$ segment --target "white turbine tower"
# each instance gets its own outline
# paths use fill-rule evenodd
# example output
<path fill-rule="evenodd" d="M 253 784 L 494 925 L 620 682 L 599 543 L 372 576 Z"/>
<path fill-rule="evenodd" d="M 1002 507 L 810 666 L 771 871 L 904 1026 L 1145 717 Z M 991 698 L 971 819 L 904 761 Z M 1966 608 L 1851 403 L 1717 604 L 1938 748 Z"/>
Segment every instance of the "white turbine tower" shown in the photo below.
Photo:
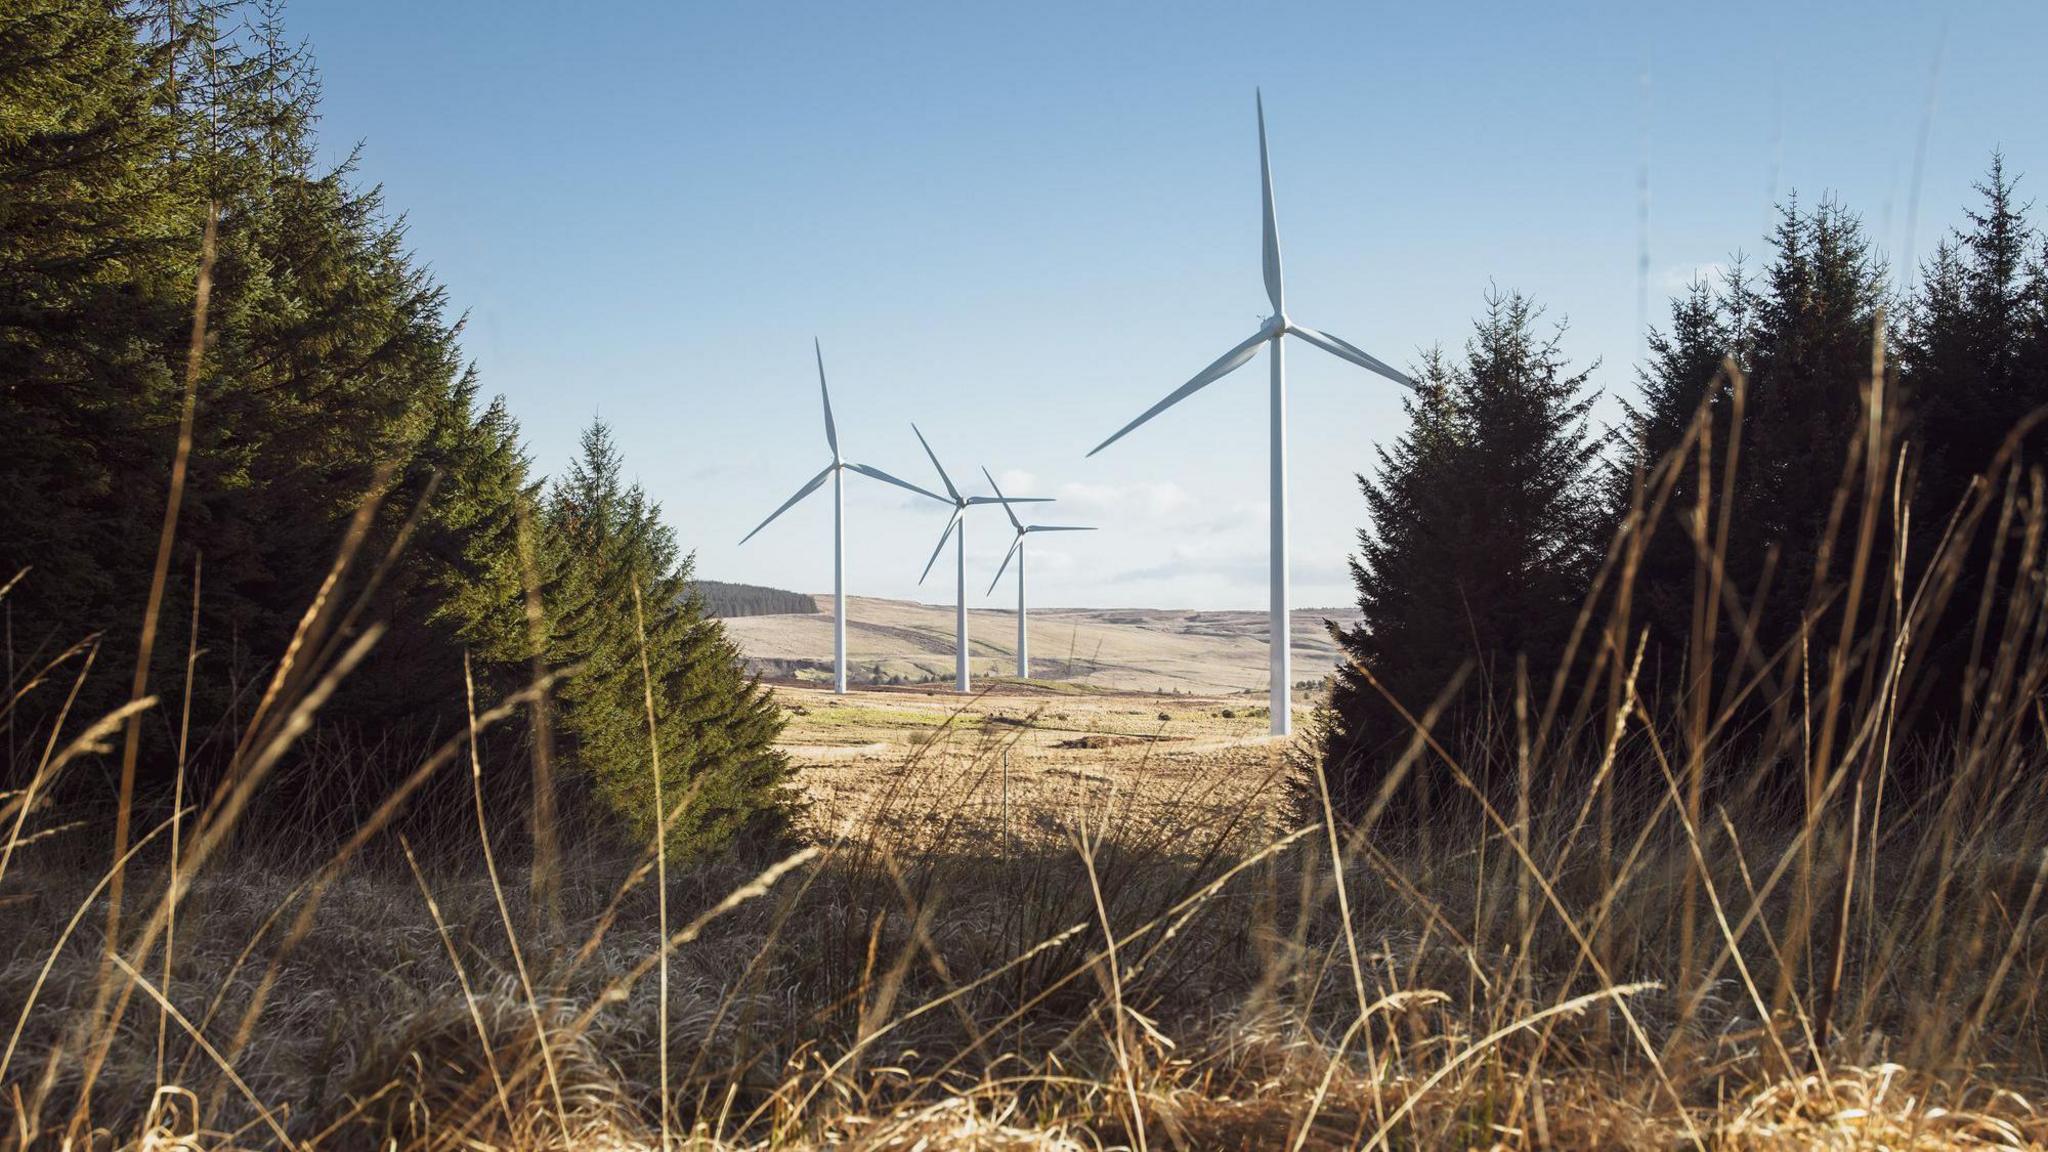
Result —
<path fill-rule="evenodd" d="M 1281 737 L 1291 733 L 1291 670 L 1287 540 L 1286 405 L 1283 337 L 1292 334 L 1327 352 L 1411 389 L 1417 386 L 1409 377 L 1342 339 L 1298 323 L 1285 314 L 1281 263 L 1262 101 L 1257 97 L 1263 212 L 1263 280 L 1273 311 L 1259 330 L 1088 453 L 1095 455 L 1156 415 L 1252 360 L 1261 345 L 1269 345 L 1270 375 L 1270 585 L 1269 620 L 1271 733 Z"/>
<path fill-rule="evenodd" d="M 969 662 L 969 634 L 965 576 L 965 514 L 968 508 L 979 505 L 1001 503 L 1045 502 L 1048 498 L 967 497 L 962 495 L 953 483 L 919 429 L 913 424 L 913 430 L 934 466 L 946 491 L 942 500 L 954 509 L 919 581 L 920 586 L 930 573 L 950 537 L 956 542 L 956 691 L 964 694 L 971 690 Z"/>
<path fill-rule="evenodd" d="M 1093 527 L 1023 524 L 1010 506 L 1011 500 L 1003 496 L 993 477 L 984 466 L 984 475 L 1012 523 L 1015 534 L 1010 548 L 990 585 L 989 592 L 993 592 L 1012 558 L 1016 558 L 1018 570 L 1017 645 L 1018 675 L 1020 679 L 1030 679 L 1030 662 L 1028 642 L 1026 584 L 1026 539 L 1031 533 L 1048 532 L 1093 531 Z"/>
<path fill-rule="evenodd" d="M 834 527 L 833 540 L 835 664 L 834 669 L 834 692 L 843 695 L 847 690 L 846 606 L 844 579 L 844 473 L 850 470 L 927 497 L 938 499 L 936 494 L 868 465 L 846 461 L 841 454 L 822 362 L 822 350 L 813 340 L 817 358 L 826 437 L 832 456 L 831 461 L 741 541 L 743 545 L 790 508 L 818 489 L 829 479 L 833 482 Z"/>

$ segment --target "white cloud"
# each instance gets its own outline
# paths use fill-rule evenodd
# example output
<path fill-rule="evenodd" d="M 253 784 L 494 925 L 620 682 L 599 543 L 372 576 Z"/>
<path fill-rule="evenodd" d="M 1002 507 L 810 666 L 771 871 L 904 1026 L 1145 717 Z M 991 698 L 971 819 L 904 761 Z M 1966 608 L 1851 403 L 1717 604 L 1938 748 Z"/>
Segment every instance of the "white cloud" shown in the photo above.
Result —
<path fill-rule="evenodd" d="M 1037 490 L 1038 479 L 1032 472 L 1016 469 L 1002 471 L 995 479 L 1003 494 L 1009 496 L 1035 495 Z"/>
<path fill-rule="evenodd" d="M 1151 552 L 1146 563 L 1115 573 L 1110 579 L 1119 582 L 1145 582 L 1196 577 L 1248 584 L 1263 580 L 1267 569 L 1265 552 L 1250 541 L 1198 534 Z"/>
<path fill-rule="evenodd" d="M 1077 511 L 1115 514 L 1135 512 L 1154 517 L 1171 515 L 1189 506 L 1192 501 L 1188 491 L 1172 481 L 1138 482 L 1128 485 L 1069 483 L 1059 489 L 1058 498 L 1065 507 Z"/>
<path fill-rule="evenodd" d="M 1239 536 L 1249 539 L 1264 539 L 1270 509 L 1265 503 L 1241 500 L 1209 508 L 1202 517 L 1188 525 L 1188 531 L 1213 536 Z"/>

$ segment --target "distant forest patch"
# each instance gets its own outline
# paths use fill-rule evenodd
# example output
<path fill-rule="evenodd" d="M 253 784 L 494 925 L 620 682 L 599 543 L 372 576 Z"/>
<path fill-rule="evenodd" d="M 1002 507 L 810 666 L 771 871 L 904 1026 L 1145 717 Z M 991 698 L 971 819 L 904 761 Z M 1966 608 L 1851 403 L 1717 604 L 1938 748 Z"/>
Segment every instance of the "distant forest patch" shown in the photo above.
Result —
<path fill-rule="evenodd" d="M 753 585 L 704 580 L 697 580 L 694 585 L 704 598 L 708 616 L 723 618 L 792 614 L 815 614 L 821 610 L 812 595 Z"/>

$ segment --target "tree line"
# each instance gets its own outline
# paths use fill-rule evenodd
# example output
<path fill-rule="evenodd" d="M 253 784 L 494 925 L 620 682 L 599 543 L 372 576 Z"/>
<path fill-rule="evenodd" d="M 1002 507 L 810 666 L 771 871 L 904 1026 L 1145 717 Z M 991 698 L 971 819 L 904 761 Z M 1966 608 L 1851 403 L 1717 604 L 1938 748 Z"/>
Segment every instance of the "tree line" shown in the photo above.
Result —
<path fill-rule="evenodd" d="M 708 615 L 717 618 L 730 618 L 765 615 L 816 614 L 819 610 L 816 599 L 811 595 L 754 585 L 697 579 L 693 585 L 694 590 L 704 599 Z"/>
<path fill-rule="evenodd" d="M 1409 428 L 1358 478 L 1369 522 L 1351 565 L 1362 621 L 1338 632 L 1347 658 L 1335 677 L 1320 735 L 1336 802 L 1354 817 L 1393 800 L 1422 814 L 1454 801 L 1451 793 L 1491 793 L 1498 800 L 1517 772 L 1517 746 L 1547 709 L 1558 728 L 1602 661 L 1609 707 L 1619 699 L 1616 665 L 1634 665 L 1633 689 L 1651 720 L 1683 726 L 1688 711 L 1712 701 L 1722 748 L 1737 750 L 1743 789 L 1796 797 L 1801 786 L 1800 750 L 1765 734 L 1792 731 L 1843 625 L 1896 633 L 1912 611 L 1914 666 L 1902 670 L 1897 730 L 1932 743 L 1981 704 L 1983 635 L 1996 638 L 2012 578 L 1998 547 L 2023 529 L 1992 517 L 1958 518 L 1983 485 L 2015 480 L 2023 502 L 2025 451 L 2041 441 L 2014 430 L 2048 402 L 2048 242 L 2028 219 L 2014 176 L 1994 154 L 1965 219 L 1926 261 L 1910 289 L 1898 288 L 1857 216 L 1835 199 L 1782 203 L 1759 269 L 1738 258 L 1725 271 L 1695 279 L 1649 336 L 1619 427 L 1598 427 L 1585 370 L 1574 370 L 1536 302 L 1514 292 L 1491 295 L 1459 352 L 1430 351 L 1408 404 Z M 1383 798 L 1390 773 L 1410 751 L 1424 720 L 1448 753 L 1467 757 L 1476 781 L 1467 789 L 1418 768 Z M 1945 610 L 1908 602 L 1938 547 L 1969 562 L 1950 565 L 1935 590 Z M 1706 766 L 1706 786 L 1733 783 L 1733 760 Z M 1597 760 L 1607 732 L 1598 723 L 1576 730 Z M 1943 546 L 1944 529 L 1976 534 Z M 1844 658 L 1878 663 L 1867 648 Z"/>
<path fill-rule="evenodd" d="M 387 627 L 373 654 L 320 715 L 328 730 L 375 734 L 355 745 L 401 750 L 463 730 L 467 666 L 485 702 L 550 673 L 566 673 L 545 712 L 501 737 L 485 759 L 491 803 L 518 807 L 586 804 L 607 823 L 652 829 L 647 783 L 650 713 L 669 796 L 689 801 L 672 826 L 678 847 L 706 849 L 782 820 L 788 764 L 772 745 L 781 719 L 692 585 L 692 561 L 628 471 L 605 427 L 593 424 L 566 473 L 546 479 L 523 453 L 517 421 L 464 360 L 444 289 L 408 251 L 402 223 L 347 161 L 324 169 L 315 158 L 320 80 L 306 49 L 288 36 L 277 2 L 22 0 L 0 11 L 0 563 L 8 663 L 9 788 L 35 772 L 34 747 L 64 715 L 92 717 L 123 702 L 137 655 L 180 421 L 202 262 L 211 296 L 198 357 L 189 472 L 162 609 L 165 620 L 197 620 L 190 759 L 196 788 L 223 766 L 247 714 L 315 598 L 354 593 L 321 585 L 358 509 L 375 508 L 360 553 L 392 555 L 366 614 Z M 345 828 L 413 765 L 404 754 L 377 754 L 337 763 L 306 755 L 283 771 L 286 792 Z M 179 709 L 165 704 L 149 713 L 137 796 L 160 803 L 169 794 Z M 187 644 L 157 643 L 148 683 L 170 701 L 181 692 Z M 517 767 L 542 728 L 561 751 L 561 778 Z M 74 776 L 75 800 L 107 799 L 103 781 Z M 74 702 L 65 691 L 81 668 L 91 668 Z M 535 796 L 535 778 L 566 794 Z"/>

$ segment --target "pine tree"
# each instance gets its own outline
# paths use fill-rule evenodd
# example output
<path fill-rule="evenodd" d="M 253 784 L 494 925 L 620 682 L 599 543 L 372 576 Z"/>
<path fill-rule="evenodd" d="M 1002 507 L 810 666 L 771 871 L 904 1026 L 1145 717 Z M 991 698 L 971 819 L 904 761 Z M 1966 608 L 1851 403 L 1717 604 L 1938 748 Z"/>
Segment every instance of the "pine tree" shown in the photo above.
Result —
<path fill-rule="evenodd" d="M 1966 500 L 1972 483 L 1992 467 L 1998 450 L 2018 423 L 2048 402 L 2048 274 L 2044 274 L 2042 238 L 2028 223 L 2000 155 L 1994 153 L 1985 180 L 1976 185 L 1982 206 L 1967 213 L 1969 227 L 1946 238 L 1926 265 L 1902 326 L 1900 345 L 1902 383 L 1912 406 L 1914 437 L 1922 459 L 1914 514 L 1921 525 L 1944 526 Z M 1987 579 L 2009 580 L 2011 575 L 1989 573 L 1994 541 L 1990 532 L 1982 530 L 1971 540 L 1942 614 L 1925 633 L 1916 671 L 1924 688 L 1919 701 L 1934 722 L 1950 722 L 1974 689 L 1967 678 L 1977 607 L 1985 599 Z M 2020 463 L 2037 466 L 2048 435 L 2038 428 L 2020 443 Z M 1922 529 L 1913 558 L 1924 561 L 1936 532 Z M 1989 603 L 2004 605 L 2006 588 L 1993 588 Z M 2006 477 L 1986 476 L 1995 485 Z"/>
<path fill-rule="evenodd" d="M 109 608 L 140 579 L 150 558 L 133 555 L 131 543 L 153 529 L 162 507 L 139 499 L 131 474 L 142 462 L 163 473 L 170 449 L 161 432 L 175 420 L 180 321 L 187 326 L 200 229 L 200 206 L 185 202 L 167 162 L 175 126 L 158 111 L 158 63 L 136 43 L 127 22 L 109 5 L 29 0 L 0 11 L 0 462 L 0 565 L 9 577 L 24 566 L 35 570 L 9 597 L 17 635 L 29 649 L 67 644 L 91 631 L 125 634 L 141 600 L 131 597 L 118 617 Z"/>
<path fill-rule="evenodd" d="M 2032 409 L 2048 403 L 2048 376 L 2032 360 L 2048 298 L 2036 252 L 2041 241 L 2014 198 L 2015 180 L 2007 175 L 2002 156 L 1994 153 L 1985 180 L 1976 185 L 1982 207 L 1967 213 L 1970 227 L 1945 240 L 1925 267 L 1901 334 L 1902 376 L 1914 409 L 1917 437 L 1927 448 L 1921 483 L 1922 508 L 1940 524 L 1952 512 L 1973 477 L 1988 465 L 2009 430 Z"/>
<path fill-rule="evenodd" d="M 464 373 L 443 397 L 423 403 L 433 423 L 385 502 L 392 519 L 420 507 L 420 521 L 373 610 L 388 630 L 347 697 L 340 714 L 386 731 L 422 735 L 463 723 L 465 656 L 471 665 L 481 702 L 525 686 L 532 674 L 533 643 L 524 605 L 526 581 L 519 540 L 521 516 L 533 521 L 541 489 L 518 442 L 518 427 L 501 397 L 479 406 L 479 380 L 473 371 Z M 507 800 L 520 798 L 509 779 Z"/>
<path fill-rule="evenodd" d="M 1622 454 L 1609 475 L 1610 518 L 1618 528 L 1637 498 L 1637 488 L 1674 452 L 1690 443 L 1695 454 L 1700 445 L 1687 436 L 1703 436 L 1709 448 L 1710 476 L 1719 476 L 1728 458 L 1733 402 L 1731 366 L 1745 373 L 1753 350 L 1753 288 L 1739 256 L 1718 282 L 1697 278 L 1672 304 L 1669 331 L 1653 330 L 1646 336 L 1650 361 L 1637 369 L 1638 399 L 1622 402 Z M 1690 456 L 1670 473 L 1661 511 L 1650 529 L 1637 570 L 1634 596 L 1655 652 L 1646 682 L 1657 682 L 1660 665 L 1675 669 L 1689 635 L 1700 560 L 1688 525 L 1699 504 L 1697 456 Z M 1660 511 L 1646 504 L 1645 513 Z"/>
<path fill-rule="evenodd" d="M 1610 487 L 1610 508 L 1625 510 L 1638 472 L 1647 470 L 1677 445 L 1702 405 L 1708 416 L 1709 516 L 1717 527 L 1725 516 L 1729 534 L 1719 557 L 1704 561 L 1691 522 L 1699 507 L 1697 457 L 1677 469 L 1662 516 L 1652 525 L 1634 590 L 1651 642 L 1645 683 L 1666 683 L 1694 657 L 1695 609 L 1708 562 L 1719 566 L 1718 579 L 1746 615 L 1740 622 L 1723 601 L 1715 603 L 1714 668 L 1707 684 L 1715 683 L 1747 643 L 1771 651 L 1795 636 L 1809 604 L 1829 601 L 1815 583 L 1830 511 L 1861 409 L 1878 319 L 1885 303 L 1884 275 L 1855 217 L 1831 199 L 1807 211 L 1794 198 L 1781 208 L 1770 261 L 1757 285 L 1738 271 L 1717 291 L 1700 284 L 1674 302 L 1670 333 L 1651 333 L 1652 361 L 1639 372 L 1639 400 L 1626 409 L 1632 448 L 1623 460 L 1629 478 Z M 1722 366 L 1724 358 L 1746 377 L 1745 404 L 1739 428 Z M 1725 471 L 1731 454 L 1739 460 L 1731 486 Z M 1741 633 L 1755 611 L 1754 636 Z"/>
<path fill-rule="evenodd" d="M 2027 302 L 2016 375 L 2019 385 L 2018 407 L 2028 416 L 2048 403 L 2048 237 L 2037 233 L 2034 253 L 2028 262 L 2026 297 Z"/>
<path fill-rule="evenodd" d="M 1453 638 L 1463 635 L 1463 612 L 1435 580 L 1458 567 L 1463 515 L 1457 471 L 1470 439 L 1453 396 L 1456 372 L 1440 350 L 1430 350 L 1417 377 L 1417 391 L 1403 400 L 1410 427 L 1391 447 L 1379 447 L 1377 477 L 1356 477 L 1366 502 L 1370 527 L 1359 532 L 1359 552 L 1348 561 L 1363 619 L 1354 629 L 1335 633 L 1347 656 L 1338 669 L 1324 741 L 1332 783 L 1355 774 L 1354 765 L 1376 764 L 1399 751 L 1408 734 L 1360 670 L 1360 665 L 1400 693 L 1411 708 L 1451 679 L 1463 657 Z M 1346 814 L 1354 816 L 1360 789 L 1347 786 L 1335 789 L 1347 799 Z"/>
<path fill-rule="evenodd" d="M 1731 540 L 1727 579 L 1752 596 L 1761 583 L 1768 550 L 1776 549 L 1779 559 L 1762 617 L 1761 634 L 1781 640 L 1793 635 L 1820 577 L 1840 578 L 1817 570 L 1834 496 L 1841 481 L 1851 437 L 1857 433 L 1879 320 L 1887 301 L 1884 270 L 1871 251 L 1859 220 L 1833 199 L 1806 213 L 1793 201 L 1784 208 L 1773 240 L 1775 255 L 1759 293 L 1742 461 L 1736 481 L 1735 522 L 1743 529 Z"/>
<path fill-rule="evenodd" d="M 1571 372 L 1555 336 L 1538 335 L 1536 306 L 1519 294 L 1492 295 L 1459 363 L 1435 353 L 1425 363 L 1418 395 L 1408 404 L 1412 425 L 1392 449 L 1381 451 L 1377 477 L 1359 477 L 1371 519 L 1352 565 L 1362 622 L 1336 634 L 1345 651 L 1324 725 L 1324 755 L 1336 803 L 1349 819 L 1362 815 L 1378 788 L 1380 775 L 1409 739 L 1410 729 L 1357 669 L 1362 665 L 1418 716 L 1466 663 L 1476 672 L 1446 713 L 1439 735 L 1476 742 L 1512 696 L 1517 658 L 1542 675 L 1556 668 L 1601 542 L 1599 455 L 1605 441 L 1590 429 L 1586 372 Z"/>
<path fill-rule="evenodd" d="M 640 486 L 628 483 L 608 428 L 596 421 L 583 435 L 580 456 L 548 495 L 547 520 L 557 574 L 548 596 L 552 614 L 550 660 L 575 672 L 561 691 L 564 718 L 578 764 L 609 811 L 637 836 L 650 835 L 656 823 L 645 691 L 651 683 L 664 797 L 671 806 L 687 802 L 670 830 L 671 848 L 692 854 L 714 850 L 743 835 L 778 832 L 788 809 L 789 762 L 772 746 L 783 722 L 771 697 L 741 667 L 738 653 L 719 623 L 704 616 L 702 599 L 690 586 L 692 566 Z"/>

